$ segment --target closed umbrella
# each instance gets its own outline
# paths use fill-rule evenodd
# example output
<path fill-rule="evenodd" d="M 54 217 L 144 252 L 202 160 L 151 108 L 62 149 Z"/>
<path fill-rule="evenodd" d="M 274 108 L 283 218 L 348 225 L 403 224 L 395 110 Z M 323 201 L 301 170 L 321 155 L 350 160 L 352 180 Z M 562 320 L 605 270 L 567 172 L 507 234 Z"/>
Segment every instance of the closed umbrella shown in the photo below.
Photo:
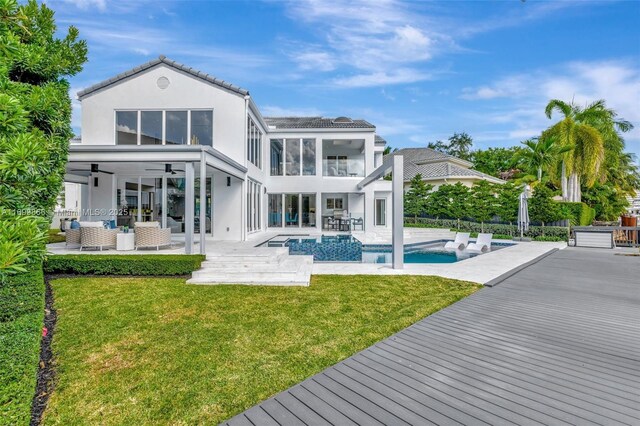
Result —
<path fill-rule="evenodd" d="M 519 197 L 518 223 L 518 228 L 520 232 L 520 238 L 523 239 L 523 233 L 528 231 L 529 227 L 528 199 L 528 190 L 529 188 L 527 184 Z"/>

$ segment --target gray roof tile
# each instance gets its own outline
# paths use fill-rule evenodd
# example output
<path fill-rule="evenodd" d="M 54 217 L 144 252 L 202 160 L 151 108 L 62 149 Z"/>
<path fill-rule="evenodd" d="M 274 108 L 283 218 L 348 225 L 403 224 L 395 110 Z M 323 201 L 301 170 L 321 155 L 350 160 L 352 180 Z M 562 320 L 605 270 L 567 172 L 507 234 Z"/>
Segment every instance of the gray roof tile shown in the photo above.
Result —
<path fill-rule="evenodd" d="M 333 118 L 319 117 L 264 117 L 265 122 L 270 126 L 273 126 L 277 129 L 309 129 L 332 128 L 360 128 L 375 129 L 375 126 L 365 120 L 359 119 L 354 119 L 347 122 L 343 121 L 337 121 Z"/>
<path fill-rule="evenodd" d="M 158 58 L 133 68 L 78 92 L 78 97 L 81 98 L 89 94 L 115 83 L 134 75 L 161 64 L 164 64 L 216 85 L 243 96 L 248 95 L 249 91 L 214 77 L 210 75 L 186 66 L 168 58 L 162 55 Z"/>
<path fill-rule="evenodd" d="M 375 137 L 375 144 L 386 144 L 387 142 L 384 138 L 376 134 Z"/>

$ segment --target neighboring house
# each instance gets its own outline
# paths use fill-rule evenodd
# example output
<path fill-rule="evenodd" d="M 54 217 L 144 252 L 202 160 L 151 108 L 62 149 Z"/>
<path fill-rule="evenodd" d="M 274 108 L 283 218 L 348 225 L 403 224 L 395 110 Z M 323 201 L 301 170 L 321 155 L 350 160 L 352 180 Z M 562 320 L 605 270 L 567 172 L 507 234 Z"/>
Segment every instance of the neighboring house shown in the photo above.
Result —
<path fill-rule="evenodd" d="M 422 179 L 425 183 L 433 185 L 435 191 L 440 185 L 447 184 L 454 184 L 459 182 L 469 187 L 480 181 L 485 180 L 492 183 L 504 184 L 505 181 L 472 169 L 473 164 L 465 160 L 428 148 L 404 148 L 396 151 L 389 155 L 402 155 L 404 162 L 404 179 L 405 191 L 409 188 L 411 180 L 418 174 L 422 175 Z"/>
<path fill-rule="evenodd" d="M 159 58 L 78 92 L 82 110 L 82 135 L 80 143 L 70 145 L 66 181 L 82 185 L 82 219 L 87 220 L 116 220 L 120 226 L 140 221 L 158 221 L 176 233 L 185 233 L 189 253 L 193 234 L 205 223 L 206 231 L 214 240 L 245 241 L 250 234 L 271 229 L 291 230 L 296 229 L 322 230 L 325 218 L 345 209 L 353 218 L 362 218 L 363 230 L 390 226 L 386 206 L 391 204 L 391 183 L 381 180 L 360 190 L 357 185 L 381 163 L 385 141 L 375 134 L 375 126 L 366 121 L 340 117 L 334 119 L 319 117 L 263 117 L 248 91 L 160 56 Z"/>

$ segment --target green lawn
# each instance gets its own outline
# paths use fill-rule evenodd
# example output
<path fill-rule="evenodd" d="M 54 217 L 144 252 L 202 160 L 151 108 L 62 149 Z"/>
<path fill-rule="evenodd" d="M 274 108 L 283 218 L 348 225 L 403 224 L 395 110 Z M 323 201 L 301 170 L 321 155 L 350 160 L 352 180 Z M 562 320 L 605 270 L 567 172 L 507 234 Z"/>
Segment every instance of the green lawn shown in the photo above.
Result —
<path fill-rule="evenodd" d="M 177 278 L 70 278 L 54 280 L 53 285 L 58 321 L 53 345 L 57 360 L 57 383 L 44 418 L 44 424 L 174 424 L 217 423 L 291 386 L 362 349 L 477 290 L 477 285 L 438 277 L 314 276 L 309 288 L 289 288 L 246 286 L 192 286 Z"/>

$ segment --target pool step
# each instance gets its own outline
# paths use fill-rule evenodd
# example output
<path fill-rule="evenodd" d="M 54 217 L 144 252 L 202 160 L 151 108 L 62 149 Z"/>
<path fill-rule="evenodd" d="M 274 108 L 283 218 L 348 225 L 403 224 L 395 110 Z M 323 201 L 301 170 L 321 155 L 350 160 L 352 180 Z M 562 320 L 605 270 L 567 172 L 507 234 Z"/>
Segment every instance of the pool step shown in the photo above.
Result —
<path fill-rule="evenodd" d="M 232 251 L 224 254 L 208 255 L 206 259 L 202 264 L 200 270 L 193 272 L 192 277 L 186 283 L 193 284 L 238 284 L 261 285 L 298 286 L 309 286 L 313 262 L 313 256 L 289 256 L 287 248 L 276 248 L 262 249 L 258 248 L 249 251 L 245 250 Z"/>

